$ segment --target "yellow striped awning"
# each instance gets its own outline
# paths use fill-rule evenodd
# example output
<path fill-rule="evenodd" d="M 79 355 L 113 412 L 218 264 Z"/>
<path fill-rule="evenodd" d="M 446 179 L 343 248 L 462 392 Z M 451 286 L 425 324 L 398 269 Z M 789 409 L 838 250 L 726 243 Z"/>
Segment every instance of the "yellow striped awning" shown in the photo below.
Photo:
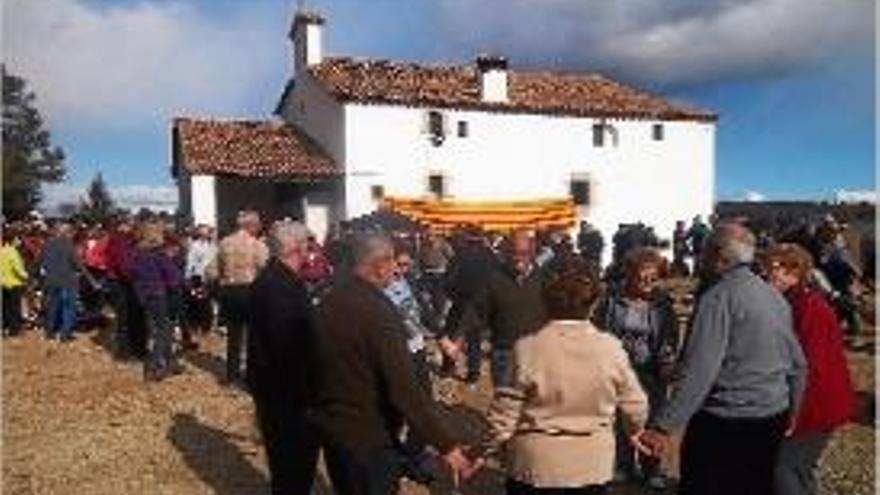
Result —
<path fill-rule="evenodd" d="M 436 231 L 448 231 L 463 225 L 476 225 L 487 231 L 506 232 L 521 228 L 571 228 L 576 224 L 577 210 L 572 200 L 554 198 L 550 199 L 495 201 L 467 201 L 414 198 L 386 197 L 382 203 L 382 207 L 406 216 Z"/>

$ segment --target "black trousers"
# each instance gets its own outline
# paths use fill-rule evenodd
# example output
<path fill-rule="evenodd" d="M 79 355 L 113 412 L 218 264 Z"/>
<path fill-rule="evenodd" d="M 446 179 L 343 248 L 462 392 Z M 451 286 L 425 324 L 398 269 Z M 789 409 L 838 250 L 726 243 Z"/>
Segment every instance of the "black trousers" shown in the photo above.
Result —
<path fill-rule="evenodd" d="M 546 487 L 540 488 L 529 485 L 512 479 L 508 479 L 506 485 L 506 494 L 509 495 L 598 495 L 604 495 L 608 493 L 606 485 L 592 485 L 583 487 L 569 488 L 552 488 Z"/>
<path fill-rule="evenodd" d="M 227 329 L 227 380 L 232 381 L 242 378 L 243 374 L 242 369 L 243 354 L 245 350 L 246 324 L 248 317 L 249 293 L 249 285 L 235 285 L 233 286 L 225 286 L 220 289 L 220 302 L 221 310 Z"/>
<path fill-rule="evenodd" d="M 397 448 L 391 446 L 367 452 L 356 452 L 327 440 L 323 445 L 327 470 L 336 494 L 341 495 L 396 495 L 399 491 L 399 481 L 403 473 L 403 457 Z"/>
<path fill-rule="evenodd" d="M 477 320 L 471 309 L 473 297 L 458 295 L 453 297 L 450 309 L 446 319 L 446 325 L 443 333 L 448 336 L 464 336 L 466 346 L 467 378 L 468 382 L 475 382 L 479 380 L 481 369 L 483 322 Z"/>
<path fill-rule="evenodd" d="M 196 286 L 190 285 L 185 296 L 185 326 L 188 331 L 194 330 L 200 333 L 207 333 L 210 329 L 213 315 L 212 314 L 211 300 L 207 293 L 207 290 L 201 285 Z"/>
<path fill-rule="evenodd" d="M 764 418 L 724 418 L 704 412 L 699 412 L 689 421 L 684 437 L 681 450 L 681 472 L 680 495 L 773 495 L 774 471 L 780 446 L 788 421 L 788 414 L 784 413 Z"/>
<path fill-rule="evenodd" d="M 320 448 L 319 435 L 304 411 L 278 403 L 255 397 L 257 419 L 266 451 L 273 495 L 287 495 L 310 494 L 314 482 Z"/>
<path fill-rule="evenodd" d="M 132 285 L 124 281 L 121 285 L 123 299 L 118 307 L 124 308 L 123 315 L 118 315 L 118 324 L 125 324 L 117 332 L 121 332 L 119 344 L 125 348 L 119 353 L 126 357 L 133 357 L 141 360 L 147 356 L 148 333 L 145 310 L 140 302 Z M 113 308 L 117 308 L 116 303 Z"/>
<path fill-rule="evenodd" d="M 7 288 L 2 288 L 2 322 L 3 330 L 10 335 L 16 335 L 20 332 L 23 323 L 22 308 L 22 299 L 24 292 L 24 286 L 19 287 Z"/>
<path fill-rule="evenodd" d="M 128 308 L 125 285 L 119 279 L 111 278 L 107 280 L 108 290 L 109 302 L 115 316 L 115 325 L 112 336 L 112 352 L 117 359 L 123 359 L 129 356 L 129 352 L 128 333 L 127 329 L 128 325 Z"/>
<path fill-rule="evenodd" d="M 427 354 L 425 350 L 421 350 L 411 355 L 415 373 L 415 379 L 418 386 L 429 396 L 433 397 L 433 393 L 429 367 L 427 360 Z M 416 461 L 423 453 L 427 445 L 426 441 L 420 437 L 410 428 L 407 430 L 406 439 L 403 445 L 403 450 L 409 461 Z"/>

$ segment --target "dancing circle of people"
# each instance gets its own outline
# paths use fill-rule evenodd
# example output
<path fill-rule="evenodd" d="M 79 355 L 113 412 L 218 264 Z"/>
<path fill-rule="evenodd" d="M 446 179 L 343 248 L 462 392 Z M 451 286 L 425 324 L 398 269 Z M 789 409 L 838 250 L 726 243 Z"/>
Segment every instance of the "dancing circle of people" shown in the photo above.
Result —
<path fill-rule="evenodd" d="M 103 226 L 29 221 L 6 223 L 0 253 L 4 336 L 13 338 L 30 327 L 63 344 L 76 339 L 76 329 L 107 326 L 113 356 L 120 361 L 142 361 L 144 380 L 157 383 L 184 371 L 177 358 L 198 348 L 206 334 L 226 330 L 225 384 L 249 392 L 266 451 L 273 494 L 311 494 L 321 453 L 336 494 L 396 494 L 401 477 L 430 486 L 444 470 L 458 487 L 488 468 L 503 472 L 506 494 L 604 493 L 621 482 L 686 494 L 817 494 L 817 464 L 835 429 L 854 419 L 855 399 L 844 348 L 861 340 L 855 288 L 864 277 L 842 240 L 840 225 L 828 218 L 804 236 L 754 234 L 743 220 L 678 223 L 668 247 L 644 224 L 622 225 L 613 239 L 612 263 L 602 270 L 605 243 L 599 230 L 583 221 L 575 240 L 565 231 L 514 231 L 505 236 L 466 226 L 447 234 L 422 230 L 396 232 L 344 222 L 321 244 L 303 224 L 285 218 L 263 229 L 258 212 L 241 211 L 234 232 L 217 241 L 214 229 L 203 225 L 181 230 L 158 217 L 116 217 Z M 492 395 L 484 438 L 461 438 L 432 395 L 438 378 L 459 380 L 472 390 L 480 385 L 486 359 Z M 697 279 L 692 311 L 685 314 L 668 281 L 687 280 Z M 681 457 L 678 476 L 669 471 L 669 455 Z M 671 246 L 672 263 L 661 253 Z"/>

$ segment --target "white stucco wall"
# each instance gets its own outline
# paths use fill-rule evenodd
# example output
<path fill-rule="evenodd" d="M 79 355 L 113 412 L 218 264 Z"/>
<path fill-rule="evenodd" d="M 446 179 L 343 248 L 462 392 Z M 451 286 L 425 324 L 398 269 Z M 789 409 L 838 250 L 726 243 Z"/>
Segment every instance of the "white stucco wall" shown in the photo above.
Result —
<path fill-rule="evenodd" d="M 322 35 L 323 27 L 319 24 L 309 22 L 305 23 L 297 24 L 294 42 L 295 62 L 295 70 L 300 67 L 318 64 L 322 61 L 323 49 Z"/>
<path fill-rule="evenodd" d="M 344 106 L 329 96 L 326 92 L 306 71 L 297 77 L 293 91 L 288 96 L 286 104 L 281 113 L 282 118 L 287 122 L 297 126 L 318 142 L 331 157 L 339 164 L 345 163 L 345 125 Z"/>
<path fill-rule="evenodd" d="M 189 177 L 189 187 L 191 214 L 192 220 L 194 225 L 203 224 L 217 228 L 217 213 L 216 180 L 213 175 L 194 175 Z"/>
<path fill-rule="evenodd" d="M 282 118 L 287 122 L 297 126 L 318 142 L 336 163 L 343 167 L 346 159 L 344 112 L 344 106 L 329 96 L 308 73 L 304 72 L 297 79 L 294 89 L 288 97 L 286 104 L 281 113 Z M 345 184 L 342 180 L 340 187 L 334 187 L 334 193 L 322 192 L 315 197 L 309 198 L 309 204 L 313 205 L 320 204 L 329 210 L 327 215 L 332 224 L 347 217 L 345 198 L 343 192 Z M 323 230 L 317 219 L 311 227 L 315 230 Z"/>
<path fill-rule="evenodd" d="M 654 227 L 661 237 L 670 237 L 676 219 L 688 220 L 696 214 L 709 215 L 714 201 L 714 123 L 664 122 L 664 141 L 652 140 L 652 125 L 657 121 L 607 120 L 618 132 L 617 146 L 608 134 L 603 148 L 594 148 L 592 138 L 593 119 L 520 114 L 441 110 L 446 118 L 447 137 L 439 148 L 432 145 L 426 132 L 425 122 L 427 109 L 354 104 L 346 104 L 345 109 L 346 204 L 349 217 L 369 212 L 376 206 L 371 194 L 371 185 L 384 185 L 386 195 L 414 197 L 427 195 L 427 175 L 436 172 L 445 174 L 449 197 L 463 200 L 568 197 L 572 177 L 588 177 L 592 184 L 592 205 L 583 215 L 602 230 L 608 244 L 617 224 L 641 221 Z M 458 120 L 468 121 L 468 137 L 457 137 Z"/>

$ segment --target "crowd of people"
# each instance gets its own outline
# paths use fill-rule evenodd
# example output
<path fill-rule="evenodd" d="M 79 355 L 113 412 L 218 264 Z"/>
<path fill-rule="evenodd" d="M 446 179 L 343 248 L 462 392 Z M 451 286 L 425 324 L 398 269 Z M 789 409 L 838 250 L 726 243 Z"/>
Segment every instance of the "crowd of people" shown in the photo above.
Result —
<path fill-rule="evenodd" d="M 177 359 L 198 347 L 202 336 L 222 330 L 226 340 L 226 384 L 246 389 L 253 399 L 275 494 L 307 494 L 312 490 L 320 452 L 337 494 L 394 494 L 402 477 L 429 484 L 437 475 L 432 458 L 442 458 L 457 484 L 476 474 L 490 458 L 501 458 L 509 494 L 556 493 L 604 493 L 615 482 L 636 482 L 656 491 L 669 488 L 671 474 L 661 460 L 672 447 L 671 436 L 683 431 L 679 494 L 816 494 L 816 465 L 834 429 L 854 418 L 855 398 L 845 359 L 845 335 L 855 344 L 861 331 L 855 291 L 864 271 L 848 249 L 843 229 L 829 217 L 807 232 L 752 233 L 746 219 L 679 222 L 669 244 L 643 224 L 623 225 L 612 239 L 611 264 L 603 270 L 605 242 L 599 230 L 584 221 L 574 239 L 565 231 L 516 230 L 505 236 L 466 226 L 448 235 L 419 229 L 400 231 L 343 223 L 321 243 L 303 224 L 285 218 L 265 227 L 256 211 L 241 211 L 235 231 L 220 238 L 207 225 L 181 229 L 162 217 L 118 217 L 102 225 L 26 222 L 4 224 L 0 254 L 4 336 L 14 337 L 29 326 L 62 343 L 76 339 L 76 328 L 106 325 L 112 336 L 111 352 L 119 361 L 142 360 L 144 380 L 158 382 L 185 371 Z M 489 434 L 478 442 L 464 440 L 441 413 L 432 392 L 436 376 L 452 376 L 473 387 L 480 382 L 486 353 L 494 400 L 485 413 Z M 665 282 L 692 273 L 698 279 L 692 314 L 682 314 Z M 672 262 L 662 253 L 671 246 Z"/>

